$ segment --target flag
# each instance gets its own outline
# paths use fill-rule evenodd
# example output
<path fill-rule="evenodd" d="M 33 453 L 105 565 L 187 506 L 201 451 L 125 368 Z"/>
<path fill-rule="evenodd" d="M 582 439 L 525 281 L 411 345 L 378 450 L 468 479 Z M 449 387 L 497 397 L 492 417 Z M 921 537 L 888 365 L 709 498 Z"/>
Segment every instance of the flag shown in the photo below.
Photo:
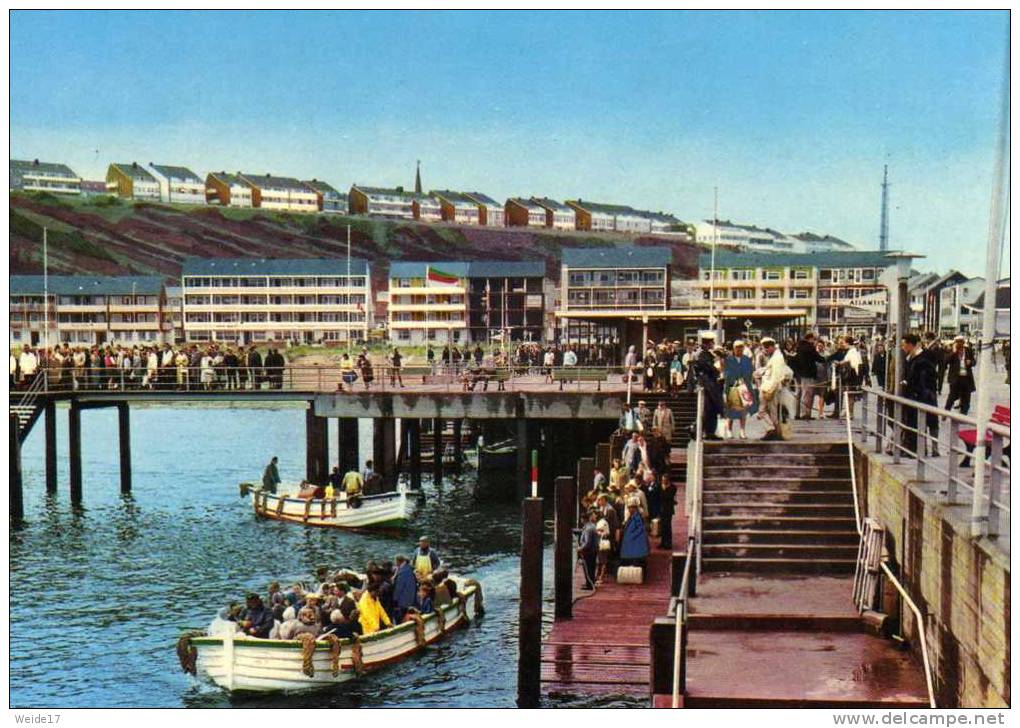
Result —
<path fill-rule="evenodd" d="M 440 284 L 441 285 L 457 285 L 459 282 L 459 277 L 445 272 L 428 265 L 426 278 L 427 282 Z"/>

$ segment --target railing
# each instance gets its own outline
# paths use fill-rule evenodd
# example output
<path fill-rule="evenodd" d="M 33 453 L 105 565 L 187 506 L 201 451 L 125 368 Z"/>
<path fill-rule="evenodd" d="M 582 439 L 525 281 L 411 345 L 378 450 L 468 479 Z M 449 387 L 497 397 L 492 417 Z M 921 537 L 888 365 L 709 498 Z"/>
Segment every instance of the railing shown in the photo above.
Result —
<path fill-rule="evenodd" d="M 120 390 L 188 392 L 223 391 L 379 392 L 406 391 L 411 390 L 448 392 L 513 391 L 567 391 L 586 392 L 609 391 L 623 393 L 628 387 L 622 366 L 565 366 L 549 367 L 518 365 L 490 367 L 463 364 L 409 365 L 397 368 L 389 366 L 373 366 L 370 372 L 363 370 L 342 370 L 334 365 L 287 365 L 275 367 L 175 366 L 149 370 L 145 367 L 40 368 L 40 374 L 48 371 L 45 392 L 104 392 Z"/>
<path fill-rule="evenodd" d="M 993 537 L 1001 534 L 1003 520 L 1007 525 L 1010 511 L 1009 498 L 1003 494 L 1004 483 L 1009 481 L 1011 467 L 1005 464 L 1004 456 L 1009 457 L 1010 428 L 992 421 L 987 428 L 991 446 L 985 452 L 991 455 L 988 464 L 973 462 L 973 447 L 961 441 L 960 433 L 970 428 L 980 439 L 975 418 L 872 389 L 863 389 L 857 396 L 860 401 L 858 428 L 863 441 L 874 438 L 874 452 L 891 455 L 894 463 L 900 463 L 904 457 L 915 460 L 917 481 L 929 480 L 929 469 L 940 476 L 938 480 L 945 483 L 944 499 L 947 504 L 956 504 L 961 490 L 969 492 L 973 514 L 979 512 L 988 525 L 987 534 Z M 974 474 L 978 467 L 988 467 L 988 493 L 975 505 Z M 948 437 L 942 441 L 939 436 L 948 429 Z"/>
<path fill-rule="evenodd" d="M 701 572 L 701 551 L 700 546 L 702 538 L 702 510 L 703 490 L 702 486 L 703 476 L 703 426 L 704 394 L 703 389 L 699 387 L 697 391 L 697 402 L 695 426 L 695 435 L 688 444 L 686 505 L 687 505 L 689 535 L 694 537 L 698 546 L 695 558 L 695 571 L 698 576 Z"/>
<path fill-rule="evenodd" d="M 695 554 L 700 553 L 699 540 L 693 535 L 688 537 L 687 554 L 680 586 L 680 591 L 675 603 L 675 622 L 672 697 L 672 708 L 679 708 L 681 695 L 686 691 L 686 682 L 688 599 L 695 594 L 691 586 L 696 582 L 697 576 L 694 566 L 696 558 Z"/>
<path fill-rule="evenodd" d="M 927 689 L 931 708 L 937 708 L 935 697 L 931 666 L 928 649 L 925 623 L 921 612 L 900 581 L 893 573 L 887 562 L 883 560 L 880 564 L 882 570 L 915 616 L 920 642 Z M 863 539 L 863 523 L 859 506 L 859 497 L 853 448 L 852 415 L 850 396 L 857 393 L 843 392 L 844 413 L 846 424 L 856 529 L 859 537 Z M 862 419 L 866 422 L 864 405 L 867 401 L 862 396 Z"/>
<path fill-rule="evenodd" d="M 11 409 L 14 410 L 18 418 L 18 432 L 21 433 L 22 424 L 21 417 L 22 412 L 29 416 L 36 404 L 39 395 L 47 390 L 47 374 L 46 370 L 39 370 L 29 387 L 21 391 L 18 400 L 11 396 L 10 405 Z"/>

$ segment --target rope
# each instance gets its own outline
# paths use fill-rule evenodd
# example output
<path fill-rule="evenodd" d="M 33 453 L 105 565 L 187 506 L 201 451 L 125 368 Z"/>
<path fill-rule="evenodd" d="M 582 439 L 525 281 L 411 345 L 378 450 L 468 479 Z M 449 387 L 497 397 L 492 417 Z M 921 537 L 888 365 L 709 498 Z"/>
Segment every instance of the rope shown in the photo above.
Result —
<path fill-rule="evenodd" d="M 281 515 L 284 507 L 284 497 L 280 495 L 277 505 L 276 509 L 276 513 L 279 517 Z"/>
<path fill-rule="evenodd" d="M 351 653 L 352 666 L 356 675 L 360 675 L 364 672 L 363 647 L 361 642 L 360 635 L 354 635 Z"/>
<path fill-rule="evenodd" d="M 475 597 L 474 615 L 477 617 L 484 615 L 483 597 L 482 586 L 477 580 L 471 579 L 466 579 L 464 583 L 465 585 L 465 590 L 469 587 L 473 586 L 476 588 Z"/>
<path fill-rule="evenodd" d="M 305 501 L 304 515 L 302 519 L 306 522 L 309 520 L 312 501 L 310 498 Z"/>
<path fill-rule="evenodd" d="M 444 606 L 440 606 L 439 608 L 435 610 L 439 632 L 441 633 L 445 632 L 446 626 L 445 610 Z"/>
<path fill-rule="evenodd" d="M 587 581 L 591 583 L 593 587 L 592 590 L 573 599 L 572 604 L 575 604 L 584 599 L 594 596 L 598 590 L 598 585 L 595 578 L 588 571 L 586 562 L 580 557 L 575 563 L 575 573 L 577 565 L 580 565 L 586 577 Z"/>
<path fill-rule="evenodd" d="M 302 645 L 302 673 L 309 677 L 313 677 L 315 673 L 313 660 L 315 649 L 315 637 L 307 633 L 297 634 L 297 639 Z"/>
<path fill-rule="evenodd" d="M 329 643 L 330 649 L 330 660 L 332 676 L 337 677 L 340 672 L 340 661 L 341 643 L 339 638 L 333 632 L 322 636 L 322 639 Z"/>
<path fill-rule="evenodd" d="M 205 636 L 203 631 L 198 630 L 192 630 L 182 634 L 177 641 L 176 650 L 181 667 L 184 672 L 191 675 L 196 675 L 197 649 L 192 644 L 192 639 L 195 637 Z"/>
<path fill-rule="evenodd" d="M 412 615 L 415 626 L 415 636 L 416 642 L 419 647 L 424 646 L 426 643 L 424 619 L 421 614 L 417 612 L 413 612 Z"/>

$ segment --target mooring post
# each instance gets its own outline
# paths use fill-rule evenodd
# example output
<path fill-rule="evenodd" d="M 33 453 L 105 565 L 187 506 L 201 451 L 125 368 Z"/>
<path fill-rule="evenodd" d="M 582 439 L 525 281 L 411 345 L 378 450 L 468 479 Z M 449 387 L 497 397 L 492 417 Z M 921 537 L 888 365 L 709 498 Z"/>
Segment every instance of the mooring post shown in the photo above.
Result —
<path fill-rule="evenodd" d="M 56 403 L 51 399 L 45 404 L 44 415 L 45 453 L 45 475 L 46 493 L 51 494 L 56 494 L 58 485 L 56 427 Z"/>
<path fill-rule="evenodd" d="M 417 491 L 421 489 L 422 478 L 421 477 L 421 422 L 419 418 L 414 418 L 403 421 L 407 424 L 407 437 L 408 449 L 410 457 L 410 477 L 411 489 Z"/>
<path fill-rule="evenodd" d="M 69 414 L 69 457 L 70 479 L 70 495 L 72 505 L 80 505 L 82 500 L 82 468 L 81 445 L 81 408 L 77 400 L 71 400 Z"/>
<path fill-rule="evenodd" d="M 462 467 L 462 430 L 463 420 L 459 418 L 453 421 L 453 472 L 461 473 Z"/>
<path fill-rule="evenodd" d="M 316 416 L 314 409 L 314 402 L 309 401 L 306 413 L 306 479 L 311 483 L 318 485 L 324 484 L 328 479 L 328 430 L 326 418 Z"/>
<path fill-rule="evenodd" d="M 527 420 L 520 417 L 517 421 L 517 452 L 516 456 L 517 486 L 517 497 L 524 498 L 529 493 L 531 480 L 530 463 L 531 454 L 530 450 L 531 446 L 528 435 L 529 429 Z"/>
<path fill-rule="evenodd" d="M 358 419 L 350 417 L 338 418 L 338 457 L 340 469 L 344 473 L 353 470 L 357 471 L 359 467 L 359 448 Z"/>
<path fill-rule="evenodd" d="M 444 450 L 443 435 L 443 420 L 436 417 L 433 421 L 433 477 L 436 484 L 441 482 L 443 475 L 443 454 Z"/>
<path fill-rule="evenodd" d="M 577 482 L 576 493 L 577 515 L 579 521 L 581 514 L 580 503 L 583 496 L 593 488 L 595 464 L 594 458 L 588 457 L 583 458 L 579 458 L 577 462 Z M 607 480 L 608 486 L 608 472 L 602 471 Z"/>
<path fill-rule="evenodd" d="M 10 472 L 9 495 L 10 521 L 21 522 L 24 518 L 23 485 L 20 440 L 20 423 L 17 415 L 11 414 L 9 421 L 10 445 Z"/>
<path fill-rule="evenodd" d="M 131 461 L 130 428 L 130 411 L 128 402 L 117 403 L 119 432 L 120 468 L 120 490 L 123 495 L 131 492 L 132 484 Z"/>
<path fill-rule="evenodd" d="M 555 619 L 571 619 L 573 596 L 572 592 L 574 568 L 575 540 L 573 530 L 577 523 L 577 506 L 576 487 L 573 477 L 562 476 L 555 479 L 554 582 L 555 609 L 554 613 Z"/>
<path fill-rule="evenodd" d="M 650 697 L 672 693 L 673 677 L 674 650 L 676 626 L 674 617 L 656 617 L 650 628 L 649 642 L 650 648 Z M 681 685 L 681 695 L 685 686 Z"/>
<path fill-rule="evenodd" d="M 517 705 L 521 708 L 537 708 L 540 702 L 541 658 L 543 542 L 543 502 L 541 498 L 525 498 L 522 508 L 522 535 L 519 592 L 519 648 Z"/>

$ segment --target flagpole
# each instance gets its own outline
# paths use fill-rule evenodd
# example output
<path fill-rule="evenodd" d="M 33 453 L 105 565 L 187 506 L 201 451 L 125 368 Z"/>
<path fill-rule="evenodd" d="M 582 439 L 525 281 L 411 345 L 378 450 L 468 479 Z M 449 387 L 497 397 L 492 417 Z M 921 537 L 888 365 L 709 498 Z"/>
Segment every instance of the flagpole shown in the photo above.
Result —
<path fill-rule="evenodd" d="M 348 328 L 347 332 L 348 352 L 348 358 L 351 354 L 351 337 L 352 331 L 350 325 L 350 312 L 352 283 L 351 278 L 351 227 L 349 223 L 347 226 L 347 279 L 348 301 Z M 366 311 L 366 323 L 367 321 L 367 309 Z"/>
<path fill-rule="evenodd" d="M 46 351 L 45 355 L 48 360 L 50 347 L 49 334 L 50 327 L 49 308 L 48 281 L 48 229 L 43 226 L 43 263 L 44 271 L 43 275 L 44 281 L 44 346 Z"/>

